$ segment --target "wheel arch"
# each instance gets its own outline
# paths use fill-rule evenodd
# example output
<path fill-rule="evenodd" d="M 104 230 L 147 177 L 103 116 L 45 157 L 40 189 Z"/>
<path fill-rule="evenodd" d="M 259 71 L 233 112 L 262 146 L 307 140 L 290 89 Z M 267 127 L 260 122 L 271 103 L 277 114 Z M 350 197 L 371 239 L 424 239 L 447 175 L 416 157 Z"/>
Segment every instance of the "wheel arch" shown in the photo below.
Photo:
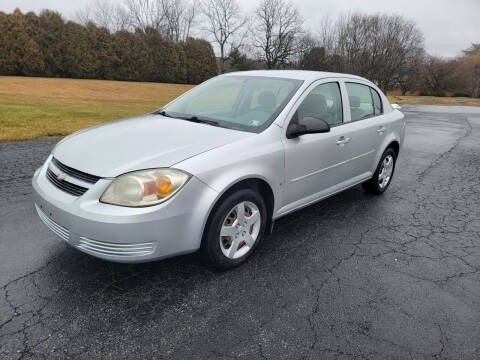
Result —
<path fill-rule="evenodd" d="M 275 196 L 271 185 L 263 178 L 256 176 L 242 178 L 230 185 L 220 192 L 212 207 L 210 208 L 203 227 L 202 234 L 202 244 L 205 231 L 210 223 L 212 215 L 217 207 L 221 204 L 222 200 L 229 196 L 231 194 L 241 189 L 251 189 L 256 191 L 261 195 L 265 202 L 268 214 L 267 215 L 266 232 L 267 234 L 271 233 L 273 222 L 273 214 L 275 203 Z"/>
<path fill-rule="evenodd" d="M 397 140 L 393 140 L 387 145 L 384 151 L 389 148 L 392 148 L 395 152 L 397 158 L 400 150 L 400 144 Z"/>

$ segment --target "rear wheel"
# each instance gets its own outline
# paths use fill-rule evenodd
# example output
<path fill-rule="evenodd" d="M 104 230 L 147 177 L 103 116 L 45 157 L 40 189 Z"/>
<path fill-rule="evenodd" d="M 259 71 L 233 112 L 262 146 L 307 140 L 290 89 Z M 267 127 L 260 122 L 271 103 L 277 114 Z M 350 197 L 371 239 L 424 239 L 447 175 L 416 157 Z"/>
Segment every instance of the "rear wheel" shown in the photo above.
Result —
<path fill-rule="evenodd" d="M 207 224 L 202 242 L 202 249 L 207 258 L 214 266 L 224 269 L 232 268 L 241 264 L 251 255 L 264 235 L 267 217 L 267 212 L 265 203 L 261 196 L 253 190 L 249 189 L 242 189 L 226 197 L 214 210 Z"/>
<path fill-rule="evenodd" d="M 396 160 L 396 154 L 394 150 L 389 147 L 383 154 L 378 165 L 376 170 L 372 178 L 366 182 L 362 184 L 363 188 L 368 192 L 376 194 L 381 194 L 385 192 L 391 182 L 394 172 Z"/>

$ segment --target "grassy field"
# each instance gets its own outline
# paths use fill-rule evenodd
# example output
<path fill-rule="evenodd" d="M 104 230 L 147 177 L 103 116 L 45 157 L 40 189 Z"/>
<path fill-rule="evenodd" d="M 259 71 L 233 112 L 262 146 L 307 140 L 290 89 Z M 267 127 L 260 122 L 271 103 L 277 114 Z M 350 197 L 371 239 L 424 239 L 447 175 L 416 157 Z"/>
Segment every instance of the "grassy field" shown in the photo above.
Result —
<path fill-rule="evenodd" d="M 0 141 L 6 141 L 30 139 L 41 137 L 58 136 L 63 136 L 82 128 L 111 120 L 152 111 L 189 89 L 193 86 L 187 85 L 94 80 L 16 77 L 0 77 Z M 388 97 L 392 103 L 451 105 L 473 105 L 480 106 L 480 99 L 407 96 L 392 95 Z"/>
<path fill-rule="evenodd" d="M 416 104 L 439 105 L 443 105 L 466 106 L 480 106 L 480 98 L 449 97 L 418 96 L 414 96 L 388 95 L 387 97 L 391 103 L 404 104 Z"/>
<path fill-rule="evenodd" d="M 85 127 L 111 120 L 152 111 L 160 107 L 164 104 L 192 87 L 187 85 L 92 80 L 16 77 L 0 77 L 0 141 L 20 140 L 53 136 L 63 136 Z"/>

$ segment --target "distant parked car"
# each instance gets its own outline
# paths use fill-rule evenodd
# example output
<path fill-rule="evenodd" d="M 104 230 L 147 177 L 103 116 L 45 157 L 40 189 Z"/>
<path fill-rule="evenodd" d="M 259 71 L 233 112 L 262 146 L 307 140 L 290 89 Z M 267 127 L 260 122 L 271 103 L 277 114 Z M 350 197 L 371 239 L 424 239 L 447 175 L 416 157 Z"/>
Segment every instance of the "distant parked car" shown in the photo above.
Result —
<path fill-rule="evenodd" d="M 120 262 L 144 262 L 201 250 L 216 267 L 229 268 L 244 262 L 253 252 L 266 232 L 270 232 L 276 219 L 360 183 L 369 193 L 382 194 L 391 182 L 397 157 L 404 138 L 405 121 L 402 113 L 392 107 L 381 91 L 370 81 L 353 75 L 300 71 L 253 71 L 228 74 L 216 77 L 192 89 L 154 113 L 111 122 L 76 132 L 59 142 L 43 166 L 34 173 L 33 182 L 35 206 L 42 221 L 67 243 L 84 252 L 103 259 Z"/>

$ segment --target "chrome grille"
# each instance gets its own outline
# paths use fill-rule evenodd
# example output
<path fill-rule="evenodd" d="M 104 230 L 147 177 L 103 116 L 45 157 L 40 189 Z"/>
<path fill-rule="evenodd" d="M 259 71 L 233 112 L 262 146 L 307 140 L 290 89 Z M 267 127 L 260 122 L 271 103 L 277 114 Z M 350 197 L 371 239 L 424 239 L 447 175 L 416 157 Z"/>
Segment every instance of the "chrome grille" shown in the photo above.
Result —
<path fill-rule="evenodd" d="M 154 250 L 154 243 L 149 242 L 147 243 L 132 243 L 128 244 L 112 243 L 106 242 L 90 239 L 86 237 L 80 237 L 79 242 L 76 246 L 79 249 L 91 254 L 129 257 L 143 256 L 152 254 Z"/>
<path fill-rule="evenodd" d="M 61 238 L 66 241 L 70 240 L 69 239 L 69 230 L 58 224 L 51 219 L 35 204 L 35 208 L 40 218 L 45 225 L 52 231 Z"/>
<path fill-rule="evenodd" d="M 64 180 L 61 181 L 57 179 L 57 177 L 53 171 L 49 168 L 48 167 L 46 174 L 47 177 L 50 182 L 58 188 L 70 194 L 75 196 L 79 196 L 85 193 L 88 189 L 84 187 L 74 184 Z"/>
<path fill-rule="evenodd" d="M 102 177 L 100 177 L 82 172 L 78 170 L 72 168 L 63 164 L 56 159 L 52 157 L 52 163 L 62 172 L 73 177 L 92 184 L 95 184 Z"/>

